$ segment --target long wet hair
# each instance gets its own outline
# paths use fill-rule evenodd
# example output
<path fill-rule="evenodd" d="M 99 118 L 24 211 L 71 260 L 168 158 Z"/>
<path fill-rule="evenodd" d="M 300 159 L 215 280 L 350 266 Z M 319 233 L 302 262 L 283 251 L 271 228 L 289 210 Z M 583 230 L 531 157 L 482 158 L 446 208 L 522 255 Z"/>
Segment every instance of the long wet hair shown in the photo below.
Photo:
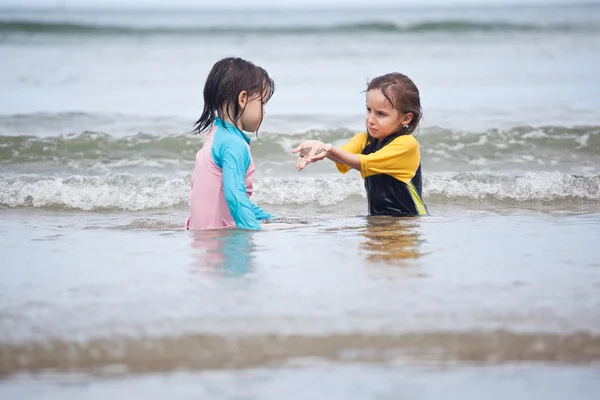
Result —
<path fill-rule="evenodd" d="M 203 91 L 204 107 L 201 115 L 194 125 L 194 133 L 201 133 L 209 129 L 213 124 L 216 117 L 222 118 L 226 116 L 237 126 L 238 122 L 244 111 L 239 105 L 238 96 L 242 91 L 246 91 L 249 99 L 258 96 L 261 100 L 261 107 L 271 98 L 275 90 L 275 84 L 264 69 L 240 58 L 229 57 L 221 60 L 214 64 L 207 78 Z"/>

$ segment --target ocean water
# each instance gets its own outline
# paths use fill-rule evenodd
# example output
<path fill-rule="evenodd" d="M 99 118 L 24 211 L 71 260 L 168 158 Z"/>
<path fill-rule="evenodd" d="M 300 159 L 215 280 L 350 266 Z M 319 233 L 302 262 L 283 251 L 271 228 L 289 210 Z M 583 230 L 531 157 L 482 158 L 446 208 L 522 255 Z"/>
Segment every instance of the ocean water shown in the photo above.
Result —
<path fill-rule="evenodd" d="M 309 398 L 593 399 L 600 387 L 600 156 L 600 6 L 559 7 L 395 8 L 376 10 L 165 10 L 1 10 L 0 18 L 0 399 L 132 398 Z M 246 58 L 266 68 L 278 86 L 252 150 L 257 169 L 253 200 L 278 217 L 261 231 L 188 232 L 182 229 L 188 212 L 190 172 L 203 138 L 190 132 L 202 108 L 202 85 L 214 61 L 231 54 Z M 421 90 L 424 117 L 418 133 L 423 162 L 424 195 L 432 216 L 407 220 L 366 217 L 366 198 L 359 174 L 339 175 L 329 162 L 316 163 L 298 174 L 291 148 L 310 137 L 339 145 L 363 128 L 364 88 L 368 79 L 390 71 L 405 72 Z"/>

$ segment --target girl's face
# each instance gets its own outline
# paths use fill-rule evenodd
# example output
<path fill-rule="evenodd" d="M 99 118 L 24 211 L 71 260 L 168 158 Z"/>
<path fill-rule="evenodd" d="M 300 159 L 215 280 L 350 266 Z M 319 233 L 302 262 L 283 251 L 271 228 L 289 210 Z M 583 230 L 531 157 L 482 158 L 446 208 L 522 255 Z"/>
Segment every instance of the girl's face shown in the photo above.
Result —
<path fill-rule="evenodd" d="M 239 120 L 241 130 L 248 132 L 256 132 L 262 122 L 264 115 L 264 109 L 265 103 L 263 103 L 263 98 L 268 99 L 268 96 L 263 96 L 262 99 L 260 95 L 255 95 L 249 98 L 244 90 L 239 96 L 240 108 L 244 110 Z"/>
<path fill-rule="evenodd" d="M 404 125 L 409 124 L 412 119 L 412 113 L 408 113 L 404 114 L 397 110 L 393 106 L 386 98 L 380 89 L 374 89 L 368 91 L 366 95 L 366 114 L 365 119 L 367 130 L 372 137 L 376 139 L 383 139 L 400 130 Z"/>

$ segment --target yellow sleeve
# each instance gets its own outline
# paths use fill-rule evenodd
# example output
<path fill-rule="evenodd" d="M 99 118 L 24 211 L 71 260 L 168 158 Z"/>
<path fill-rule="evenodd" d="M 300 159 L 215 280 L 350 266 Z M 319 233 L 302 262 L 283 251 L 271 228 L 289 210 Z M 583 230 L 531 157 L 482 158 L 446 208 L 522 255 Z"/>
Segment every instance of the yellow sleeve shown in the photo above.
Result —
<path fill-rule="evenodd" d="M 360 154 L 366 145 L 367 141 L 367 132 L 362 132 L 355 135 L 349 142 L 339 148 L 342 150 L 352 154 Z M 344 174 L 350 170 L 350 167 L 344 164 L 340 164 L 336 163 L 336 165 L 339 171 Z"/>
<path fill-rule="evenodd" d="M 386 174 L 392 176 L 398 180 L 407 183 L 413 178 L 420 163 L 420 155 L 418 142 L 411 134 L 398 137 L 378 151 L 367 155 L 359 154 L 361 169 L 361 175 L 364 179 L 369 176 L 380 174 Z"/>

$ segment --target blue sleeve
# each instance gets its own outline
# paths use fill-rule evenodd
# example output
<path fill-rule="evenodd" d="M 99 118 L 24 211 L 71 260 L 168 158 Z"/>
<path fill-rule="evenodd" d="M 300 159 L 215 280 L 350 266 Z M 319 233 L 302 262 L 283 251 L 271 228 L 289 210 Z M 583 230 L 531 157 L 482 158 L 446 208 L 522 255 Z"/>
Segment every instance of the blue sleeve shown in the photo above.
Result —
<path fill-rule="evenodd" d="M 245 173 L 250 161 L 247 148 L 243 145 L 237 146 L 233 144 L 226 144 L 221 147 L 220 155 L 224 194 L 230 213 L 237 227 L 242 229 L 255 230 L 260 230 L 261 228 L 255 209 L 259 209 L 256 205 L 251 202 L 246 193 L 245 180 Z"/>
<path fill-rule="evenodd" d="M 254 208 L 254 216 L 255 214 L 257 220 L 261 221 L 265 219 L 272 219 L 273 217 L 274 216 L 270 214 L 255 204 L 251 204 Z"/>
<path fill-rule="evenodd" d="M 259 221 L 262 220 L 271 219 L 275 218 L 270 214 L 265 211 L 258 206 L 252 203 L 254 213 L 256 217 Z"/>

